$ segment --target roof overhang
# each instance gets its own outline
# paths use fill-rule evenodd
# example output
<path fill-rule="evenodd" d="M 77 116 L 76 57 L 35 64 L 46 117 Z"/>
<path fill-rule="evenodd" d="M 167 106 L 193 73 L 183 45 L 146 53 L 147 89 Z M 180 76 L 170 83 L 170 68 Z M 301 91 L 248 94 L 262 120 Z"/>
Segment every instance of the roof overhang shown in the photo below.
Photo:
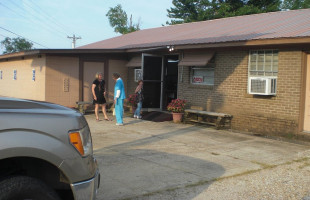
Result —
<path fill-rule="evenodd" d="M 124 53 L 127 51 L 124 49 L 35 49 L 33 50 L 23 51 L 19 52 L 0 55 L 0 60 L 2 59 L 6 59 L 10 58 L 19 57 L 29 56 L 43 54 L 62 54 L 66 55 L 71 54 L 89 54 L 116 53 Z"/>
<path fill-rule="evenodd" d="M 291 45 L 309 45 L 310 43 L 310 37 L 300 37 L 298 38 L 286 38 L 266 39 L 262 39 L 243 41 L 235 41 L 216 43 L 195 44 L 188 44 L 178 45 L 174 47 L 177 50 L 190 49 L 211 48 L 215 48 L 236 47 L 240 47 L 269 46 L 279 46 L 286 45 L 284 46 Z"/>

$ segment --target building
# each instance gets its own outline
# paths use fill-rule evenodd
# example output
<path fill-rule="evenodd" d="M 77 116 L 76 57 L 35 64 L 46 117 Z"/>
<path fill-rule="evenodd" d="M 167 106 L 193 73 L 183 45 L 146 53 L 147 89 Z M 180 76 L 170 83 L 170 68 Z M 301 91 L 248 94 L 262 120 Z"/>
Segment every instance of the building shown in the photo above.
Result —
<path fill-rule="evenodd" d="M 301 10 L 285 11 L 251 15 L 169 26 L 143 30 L 87 45 L 71 50 L 34 50 L 0 56 L 0 95 L 35 99 L 54 102 L 69 106 L 74 106 L 76 101 L 91 101 L 90 86 L 96 72 L 103 71 L 108 87 L 110 97 L 112 97 L 114 84 L 111 78 L 111 74 L 116 71 L 121 74 L 126 84 L 127 95 L 134 92 L 137 79 L 142 78 L 145 83 L 145 100 L 144 107 L 149 108 L 164 110 L 171 99 L 179 98 L 188 100 L 188 106 L 199 106 L 211 111 L 233 114 L 232 128 L 242 131 L 281 136 L 310 135 L 310 8 Z"/>

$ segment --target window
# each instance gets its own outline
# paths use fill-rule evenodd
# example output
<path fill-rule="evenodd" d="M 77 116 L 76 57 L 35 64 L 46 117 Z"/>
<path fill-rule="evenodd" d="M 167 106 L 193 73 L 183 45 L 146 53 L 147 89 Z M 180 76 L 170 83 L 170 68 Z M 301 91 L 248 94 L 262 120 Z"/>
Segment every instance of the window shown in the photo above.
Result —
<path fill-rule="evenodd" d="M 135 69 L 134 72 L 135 70 L 134 76 L 135 82 L 139 82 L 137 81 L 142 80 L 142 69 Z"/>
<path fill-rule="evenodd" d="M 191 83 L 197 85 L 214 85 L 214 74 L 215 64 L 213 63 L 208 63 L 206 66 L 202 67 L 197 67 L 193 66 L 191 69 Z"/>
<path fill-rule="evenodd" d="M 0 70 L 0 80 L 4 79 L 3 78 L 3 72 L 4 71 Z"/>
<path fill-rule="evenodd" d="M 17 70 L 13 70 L 13 80 L 17 80 Z"/>
<path fill-rule="evenodd" d="M 260 95 L 276 95 L 277 80 L 278 70 L 278 50 L 260 50 L 256 51 L 250 51 L 249 60 L 248 92 L 249 94 Z"/>
<path fill-rule="evenodd" d="M 35 81 L 35 69 L 32 69 L 32 81 Z"/>
<path fill-rule="evenodd" d="M 252 51 L 250 52 L 249 61 L 249 77 L 277 77 L 278 73 L 278 51 L 276 50 L 260 50 L 258 51 Z"/>

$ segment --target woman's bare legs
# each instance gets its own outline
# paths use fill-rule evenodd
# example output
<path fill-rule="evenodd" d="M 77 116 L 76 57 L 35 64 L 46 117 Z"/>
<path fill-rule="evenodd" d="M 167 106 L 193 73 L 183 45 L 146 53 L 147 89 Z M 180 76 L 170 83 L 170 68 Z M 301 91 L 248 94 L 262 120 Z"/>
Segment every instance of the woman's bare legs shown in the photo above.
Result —
<path fill-rule="evenodd" d="M 102 107 L 102 111 L 104 115 L 104 119 L 109 121 L 109 119 L 106 112 L 106 104 L 103 104 Z"/>
<path fill-rule="evenodd" d="M 99 104 L 95 104 L 95 112 L 96 120 L 99 120 Z"/>

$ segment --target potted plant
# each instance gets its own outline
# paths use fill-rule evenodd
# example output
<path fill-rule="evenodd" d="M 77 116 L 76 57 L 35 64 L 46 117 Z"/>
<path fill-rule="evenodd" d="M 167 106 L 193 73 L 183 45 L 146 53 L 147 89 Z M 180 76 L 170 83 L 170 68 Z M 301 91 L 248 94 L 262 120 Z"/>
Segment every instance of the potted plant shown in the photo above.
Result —
<path fill-rule="evenodd" d="M 131 106 L 131 112 L 133 113 L 135 110 L 137 106 L 136 97 L 138 95 L 134 94 L 130 94 L 128 98 L 127 97 L 128 105 Z"/>
<path fill-rule="evenodd" d="M 183 116 L 186 103 L 186 100 L 179 99 L 175 99 L 173 100 L 168 104 L 167 109 L 168 111 L 172 112 L 173 117 L 173 121 L 177 123 L 182 121 L 182 118 Z"/>

